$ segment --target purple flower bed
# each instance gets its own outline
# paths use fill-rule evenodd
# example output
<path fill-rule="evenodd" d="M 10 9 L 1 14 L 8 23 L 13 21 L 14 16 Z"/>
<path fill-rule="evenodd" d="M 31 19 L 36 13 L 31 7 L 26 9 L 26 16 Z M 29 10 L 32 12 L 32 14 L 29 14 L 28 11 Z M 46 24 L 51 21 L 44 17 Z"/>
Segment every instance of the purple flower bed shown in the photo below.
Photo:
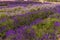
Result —
<path fill-rule="evenodd" d="M 44 8 L 41 10 L 39 8 L 38 10 L 33 10 L 31 12 L 30 11 L 24 14 L 18 15 L 17 14 L 12 16 L 9 16 L 4 14 L 1 14 L 1 17 L 0 17 L 0 36 L 2 40 L 57 40 L 57 35 L 58 35 L 58 33 L 60 33 L 60 19 L 55 17 L 59 17 L 60 15 L 59 15 L 59 12 L 57 13 L 58 15 L 55 15 L 56 13 L 55 12 L 56 10 L 54 9 L 55 7 L 54 8 L 49 8 L 49 9 L 48 8 Z M 26 5 L 24 4 L 25 2 L 21 2 L 24 6 L 25 7 L 30 4 L 28 4 L 27 3 L 32 3 L 33 5 L 35 5 L 35 3 L 36 3 L 36 6 L 37 4 L 40 4 L 36 2 L 26 2 Z M 14 4 L 13 2 L 11 2 L 11 5 L 12 3 Z M 44 5 L 44 3 L 41 6 Z M 19 6 L 22 6 L 22 5 L 19 5 Z M 58 9 L 57 11 L 59 11 Z M 59 27 L 57 27 L 58 25 Z M 17 2 L 16 2 L 17 3 Z M 34 3 L 34 4 L 33 3 Z M 46 3 L 45 4 L 46 4 Z M 52 4 L 51 5 L 52 5 Z M 14 5 L 13 6 L 14 6 Z M 13 11 L 13 10 L 12 10 Z M 55 15 L 55 16 L 54 15 Z"/>

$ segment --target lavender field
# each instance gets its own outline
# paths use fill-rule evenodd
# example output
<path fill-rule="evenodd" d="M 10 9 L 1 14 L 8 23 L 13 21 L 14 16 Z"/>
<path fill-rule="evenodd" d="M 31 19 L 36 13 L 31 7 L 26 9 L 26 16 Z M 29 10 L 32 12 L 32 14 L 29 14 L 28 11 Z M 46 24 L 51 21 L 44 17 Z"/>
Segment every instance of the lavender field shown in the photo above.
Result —
<path fill-rule="evenodd" d="M 35 2 L 9 2 L 7 3 L 6 1 L 6 5 L 4 2 L 4 7 L 2 3 L 0 6 L 0 40 L 60 40 L 60 4 L 55 3 L 57 4 L 46 2 L 47 3 Z"/>

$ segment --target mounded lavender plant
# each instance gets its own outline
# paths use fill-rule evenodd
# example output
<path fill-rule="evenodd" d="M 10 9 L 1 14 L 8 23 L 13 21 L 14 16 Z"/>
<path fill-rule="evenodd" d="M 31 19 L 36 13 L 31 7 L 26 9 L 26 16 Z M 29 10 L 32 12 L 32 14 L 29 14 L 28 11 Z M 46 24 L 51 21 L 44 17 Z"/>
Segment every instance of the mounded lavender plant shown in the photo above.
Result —
<path fill-rule="evenodd" d="M 8 10 L 6 11 L 6 10 L 0 10 L 0 12 L 7 12 L 9 15 L 6 14 L 1 14 L 1 17 L 0 17 L 0 27 L 1 29 L 0 29 L 0 35 L 2 39 L 5 37 L 6 37 L 6 40 L 56 40 L 56 35 L 57 35 L 57 32 L 60 33 L 60 27 L 56 27 L 56 26 L 59 26 L 59 20 L 57 18 L 54 18 L 54 17 L 53 18 L 50 18 L 49 16 L 52 15 L 56 13 L 53 13 L 53 11 L 49 10 L 49 7 L 47 7 L 47 10 L 46 7 L 47 5 L 46 6 L 44 5 L 44 6 L 43 5 L 40 5 L 43 6 L 43 7 L 41 7 L 42 10 L 40 10 L 40 8 L 39 7 L 37 7 L 30 10 L 30 11 L 26 9 L 26 10 L 24 10 L 25 9 L 25 7 L 24 8 L 22 7 L 22 8 L 15 8 L 13 10 Z M 37 20 L 37 19 L 42 19 L 42 22 L 40 22 L 40 20 Z M 20 11 L 21 11 L 21 13 L 25 13 L 25 14 L 22 14 L 20 15 Z M 37 23 L 37 24 L 32 24 L 32 21 L 33 23 Z M 58 21 L 58 22 L 56 22 L 55 24 L 54 23 L 55 21 Z M 36 22 L 33 21 L 37 20 Z M 37 23 L 39 21 L 40 23 Z M 32 24 L 31 27 L 30 24 Z M 27 11 L 29 11 L 28 13 Z M 9 13 L 11 13 L 11 15 Z M 12 14 L 13 12 L 14 14 Z M 5 28 L 3 29 L 3 27 Z M 43 11 L 41 12 L 41 11 Z M 56 24 L 56 26 L 55 25 Z M 58 31 L 56 32 L 56 31 Z M 49 5 L 48 5 L 49 6 Z M 44 7 L 45 6 L 45 7 Z M 27 11 L 26 10 L 27 10 Z M 26 12 L 25 12 L 26 11 Z M 26 13 L 27 12 L 27 13 Z M 17 13 L 17 14 L 16 14 Z M 18 13 L 19 13 L 19 14 Z M 15 15 L 16 14 L 16 15 Z M 28 28 L 29 27 L 29 28 Z M 56 30 L 55 29 L 56 29 Z M 55 32 L 56 32 L 56 33 Z M 7 36 L 7 37 L 6 36 Z"/>
<path fill-rule="evenodd" d="M 49 18 L 51 19 L 47 18 L 47 20 L 45 20 L 42 22 L 36 25 L 34 25 L 31 27 L 35 30 L 36 36 L 41 40 L 45 40 L 43 39 L 50 40 L 56 40 L 56 33 L 55 35 L 56 30 L 54 29 L 56 29 L 54 25 L 54 22 L 57 20 L 53 20 L 54 18 L 53 19 Z M 51 36 L 51 39 L 48 35 L 47 37 L 49 38 L 43 37 L 45 38 L 41 39 L 45 34 L 47 34 Z M 50 35 L 51 33 L 52 35 L 53 36 Z"/>

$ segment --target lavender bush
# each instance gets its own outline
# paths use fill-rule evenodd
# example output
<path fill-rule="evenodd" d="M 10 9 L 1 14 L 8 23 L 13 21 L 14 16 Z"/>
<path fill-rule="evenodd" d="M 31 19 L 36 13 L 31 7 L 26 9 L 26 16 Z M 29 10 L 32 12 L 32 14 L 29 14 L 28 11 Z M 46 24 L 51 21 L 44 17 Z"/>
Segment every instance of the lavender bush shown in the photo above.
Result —
<path fill-rule="evenodd" d="M 32 5 L 30 5 L 30 7 L 27 6 L 23 7 L 23 6 L 18 6 L 13 8 L 5 8 L 5 9 L 0 9 L 0 38 L 1 38 L 1 40 L 56 40 L 59 39 L 57 37 L 58 34 L 60 34 L 60 19 L 59 19 L 60 17 L 59 17 L 60 15 L 59 15 L 59 12 L 58 13 L 57 12 L 55 13 L 56 10 L 54 9 L 55 8 L 55 5 L 52 4 L 48 4 L 48 5 L 47 4 L 42 4 L 42 5 L 39 4 L 39 5 L 36 4 L 36 5 L 35 4 L 34 5 L 32 4 Z M 37 19 L 41 19 L 41 20 L 37 20 Z M 49 5 L 51 5 L 50 7 Z M 52 7 L 52 5 L 54 6 Z M 36 21 L 36 24 L 35 21 Z M 32 9 L 32 8 L 34 8 Z M 39 22 L 37 23 L 37 22 Z M 31 25 L 31 24 L 33 24 Z M 28 4 L 29 5 L 29 4 Z M 45 7 L 44 7 L 45 6 Z M 53 10 L 52 9 L 53 9 Z M 42 20 L 42 21 L 41 20 Z"/>

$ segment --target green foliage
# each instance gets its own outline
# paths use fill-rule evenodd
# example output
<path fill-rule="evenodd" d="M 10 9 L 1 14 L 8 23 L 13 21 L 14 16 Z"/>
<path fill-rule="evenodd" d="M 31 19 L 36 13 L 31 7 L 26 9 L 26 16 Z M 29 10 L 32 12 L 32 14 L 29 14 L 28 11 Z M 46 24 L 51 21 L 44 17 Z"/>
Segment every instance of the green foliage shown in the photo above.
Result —
<path fill-rule="evenodd" d="M 60 34 L 60 27 L 56 27 L 56 33 L 57 35 Z"/>
<path fill-rule="evenodd" d="M 7 28 L 11 29 L 14 28 L 13 21 L 14 23 L 14 21 L 10 19 L 5 22 L 7 26 Z"/>
<path fill-rule="evenodd" d="M 36 6 L 38 7 L 35 7 L 29 10 L 31 12 L 37 11 L 40 10 L 40 7 Z"/>
<path fill-rule="evenodd" d="M 22 16 L 18 17 L 17 18 L 18 22 L 19 21 L 17 25 L 28 25 L 35 20 L 39 18 L 44 19 L 48 17 L 49 15 L 53 14 L 53 13 L 49 11 L 50 12 L 42 12 L 33 14 L 29 14 L 25 16 L 20 17 Z"/>
<path fill-rule="evenodd" d="M 5 3 L 1 3 L 0 6 L 7 6 L 7 4 Z"/>
<path fill-rule="evenodd" d="M 13 11 L 8 9 L 6 12 L 12 13 Z"/>
<path fill-rule="evenodd" d="M 0 17 L 0 18 L 2 21 L 0 23 L 0 27 L 5 26 L 7 26 L 11 28 L 13 27 L 13 23 L 14 21 L 13 20 L 9 18 L 10 17 L 5 14 L 1 14 Z M 6 21 L 3 21 L 4 20 Z"/>
<path fill-rule="evenodd" d="M 1 31 L 3 32 L 0 32 L 0 36 L 2 37 L 5 36 L 5 32 L 10 29 L 13 29 L 14 28 L 13 21 L 14 20 L 8 19 L 7 20 L 1 23 L 0 24 L 0 29 L 2 27 L 6 27 L 6 29 L 2 29 Z"/>
<path fill-rule="evenodd" d="M 7 15 L 2 13 L 1 15 L 0 13 L 0 18 L 4 18 L 8 16 Z"/>
<path fill-rule="evenodd" d="M 13 11 L 14 12 L 22 11 L 20 10 L 23 8 L 19 7 L 18 8 L 14 8 Z"/>
<path fill-rule="evenodd" d="M 57 2 L 57 0 L 47 0 L 45 1 L 53 2 Z"/>
<path fill-rule="evenodd" d="M 50 11 L 48 12 L 42 12 L 34 14 L 29 15 L 27 16 L 31 19 L 29 20 L 32 21 L 39 18 L 45 19 L 46 18 L 50 15 L 54 13 Z"/>
<path fill-rule="evenodd" d="M 7 29 L 11 29 L 15 26 L 13 24 L 13 20 L 9 19 L 4 22 L 0 23 L 0 27 L 5 26 L 6 26 L 6 31 Z"/>
<path fill-rule="evenodd" d="M 6 10 L 1 10 L 0 8 L 0 12 L 6 12 Z"/>
<path fill-rule="evenodd" d="M 27 13 L 23 10 L 20 12 L 23 14 Z"/>
<path fill-rule="evenodd" d="M 0 36 L 3 37 L 5 36 L 5 33 L 3 31 L 1 34 L 0 32 Z"/>
<path fill-rule="evenodd" d="M 0 9 L 0 12 L 6 12 L 13 13 L 21 11 L 22 8 L 20 7 L 16 8 L 12 8 L 14 9 L 9 8 L 5 9 Z"/>
<path fill-rule="evenodd" d="M 32 15 L 28 15 L 28 16 L 31 22 L 32 21 L 33 21 L 39 18 L 41 16 L 38 14 L 30 14 Z"/>
<path fill-rule="evenodd" d="M 11 28 L 15 27 L 13 25 L 13 23 L 14 21 L 10 19 L 6 21 L 7 26 Z"/>
<path fill-rule="evenodd" d="M 36 25 L 34 25 L 31 27 L 35 30 L 37 37 L 42 37 L 44 34 L 49 33 L 54 33 L 55 31 L 54 27 L 55 29 L 54 24 L 54 23 L 56 20 L 55 18 L 55 21 L 53 17 L 52 19 L 47 20 L 49 19 L 43 21 L 43 22 Z"/>
<path fill-rule="evenodd" d="M 31 12 L 37 11 L 34 9 L 30 9 L 30 13 Z"/>
<path fill-rule="evenodd" d="M 18 21 L 18 25 L 29 25 L 30 24 L 29 20 L 25 17 L 21 17 L 21 19 L 19 16 Z"/>
<path fill-rule="evenodd" d="M 32 29 L 28 28 L 26 30 L 25 28 L 24 34 L 24 38 L 30 40 L 35 40 L 35 34 L 33 34 L 34 32 Z M 32 33 L 32 31 L 33 31 L 33 32 Z"/>

